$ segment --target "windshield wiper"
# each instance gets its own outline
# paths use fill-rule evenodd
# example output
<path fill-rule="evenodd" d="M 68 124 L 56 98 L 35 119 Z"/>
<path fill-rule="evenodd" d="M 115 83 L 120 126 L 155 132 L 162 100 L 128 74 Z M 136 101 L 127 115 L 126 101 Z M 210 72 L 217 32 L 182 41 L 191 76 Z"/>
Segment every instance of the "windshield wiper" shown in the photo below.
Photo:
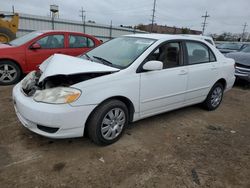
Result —
<path fill-rule="evenodd" d="M 105 64 L 112 65 L 110 66 L 114 65 L 109 61 L 101 57 L 93 56 L 94 58 L 99 60 Z"/>

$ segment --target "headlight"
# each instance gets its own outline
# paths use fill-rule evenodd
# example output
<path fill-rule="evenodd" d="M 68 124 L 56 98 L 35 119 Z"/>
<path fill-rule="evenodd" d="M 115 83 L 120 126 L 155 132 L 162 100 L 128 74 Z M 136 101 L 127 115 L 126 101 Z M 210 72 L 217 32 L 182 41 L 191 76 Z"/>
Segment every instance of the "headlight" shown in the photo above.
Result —
<path fill-rule="evenodd" d="M 41 102 L 55 104 L 62 104 L 71 103 L 75 101 L 80 97 L 81 93 L 81 91 L 77 89 L 68 87 L 56 87 L 58 88 L 46 89 L 41 91 L 37 91 L 35 94 L 33 99 L 37 102 Z"/>

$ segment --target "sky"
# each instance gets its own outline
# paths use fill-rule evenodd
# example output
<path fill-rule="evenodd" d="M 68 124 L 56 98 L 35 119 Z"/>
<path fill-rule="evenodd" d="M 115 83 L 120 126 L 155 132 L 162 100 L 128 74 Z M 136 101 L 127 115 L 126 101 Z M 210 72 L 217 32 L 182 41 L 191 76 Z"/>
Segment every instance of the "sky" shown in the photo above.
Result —
<path fill-rule="evenodd" d="M 92 20 L 97 23 L 106 24 L 110 24 L 111 20 L 114 25 L 127 25 L 150 24 L 154 0 L 104 0 L 0 0 L 1 8 L 0 6 L 0 11 L 12 11 L 12 5 L 14 5 L 16 12 L 21 13 L 32 14 L 44 16 L 49 16 L 49 5 L 54 4 L 59 5 L 59 17 L 63 19 L 76 20 L 81 21 L 80 12 L 81 6 L 86 12 L 86 20 Z M 201 24 L 202 24 L 204 18 L 200 17 L 207 11 L 210 16 L 207 21 L 208 23 L 205 33 L 208 34 L 215 33 L 220 34 L 224 32 L 241 33 L 243 29 L 243 26 L 246 22 L 249 26 L 245 28 L 248 33 L 250 30 L 250 0 L 156 0 L 155 22 L 158 24 L 180 27 L 186 27 L 197 30 L 202 30 Z"/>

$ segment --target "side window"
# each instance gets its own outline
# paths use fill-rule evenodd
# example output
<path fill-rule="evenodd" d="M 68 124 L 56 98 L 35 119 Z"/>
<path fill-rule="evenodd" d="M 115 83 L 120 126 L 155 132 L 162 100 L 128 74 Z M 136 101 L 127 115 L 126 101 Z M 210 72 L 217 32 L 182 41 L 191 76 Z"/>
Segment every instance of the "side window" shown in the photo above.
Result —
<path fill-rule="evenodd" d="M 77 35 L 70 35 L 69 38 L 69 47 L 72 48 L 85 48 L 89 47 L 91 48 L 95 46 L 95 44 L 93 40 L 89 38 L 83 36 Z"/>
<path fill-rule="evenodd" d="M 196 42 L 186 42 L 186 44 L 188 55 L 188 63 L 191 64 L 197 64 L 210 62 L 209 56 L 209 51 L 208 47 L 200 43 Z"/>
<path fill-rule="evenodd" d="M 181 52 L 180 43 L 178 42 L 172 42 L 164 44 L 163 45 L 156 49 L 153 53 L 148 56 L 146 60 L 148 61 L 153 60 L 155 60 L 163 62 L 163 69 L 175 67 L 179 66 L 181 63 Z"/>
<path fill-rule="evenodd" d="M 49 49 L 60 48 L 64 48 L 64 35 L 51 35 L 44 37 L 37 41 L 37 42 L 41 47 L 43 49 Z"/>

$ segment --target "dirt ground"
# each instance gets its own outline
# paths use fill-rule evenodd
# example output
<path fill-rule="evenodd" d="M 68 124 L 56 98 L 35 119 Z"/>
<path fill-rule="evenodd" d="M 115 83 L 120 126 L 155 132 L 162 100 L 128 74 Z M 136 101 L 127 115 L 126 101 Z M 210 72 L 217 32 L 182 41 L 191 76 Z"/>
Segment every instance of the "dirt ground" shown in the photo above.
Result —
<path fill-rule="evenodd" d="M 112 145 L 104 147 L 96 146 L 86 138 L 59 140 L 53 140 L 39 136 L 25 129 L 18 121 L 13 108 L 11 96 L 12 87 L 0 87 L 0 188 L 13 187 L 37 188 L 42 187 L 139 187 L 220 187 L 225 188 L 250 187 L 250 89 L 244 89 L 241 85 L 237 87 L 225 94 L 222 105 L 216 111 L 208 112 L 197 106 L 193 106 L 149 118 L 132 124 L 119 141 Z"/>

